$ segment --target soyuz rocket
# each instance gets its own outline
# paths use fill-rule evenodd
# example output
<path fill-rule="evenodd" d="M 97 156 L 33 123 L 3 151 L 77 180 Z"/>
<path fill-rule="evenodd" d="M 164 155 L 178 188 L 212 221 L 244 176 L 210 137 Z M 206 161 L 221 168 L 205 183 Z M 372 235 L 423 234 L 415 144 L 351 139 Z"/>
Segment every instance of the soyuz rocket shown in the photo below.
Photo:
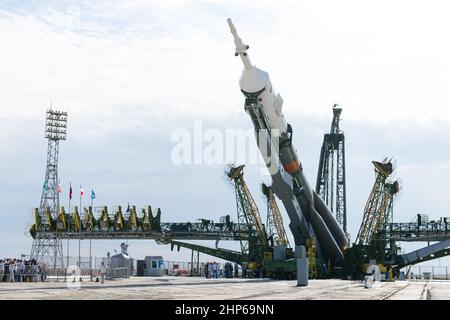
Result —
<path fill-rule="evenodd" d="M 283 100 L 280 95 L 276 93 L 271 83 L 268 73 L 254 66 L 251 62 L 247 52 L 249 48 L 238 35 L 232 22 L 230 18 L 227 21 L 234 39 L 236 48 L 235 55 L 240 57 L 244 65 L 239 81 L 240 88 L 245 97 L 245 110 L 249 115 L 254 126 L 258 147 L 272 177 L 272 190 L 282 202 L 290 219 L 289 225 L 294 237 L 295 245 L 306 245 L 306 239 L 316 239 L 317 255 L 324 261 L 330 261 L 336 266 L 342 265 L 344 259 L 343 252 L 347 245 L 347 240 L 343 231 L 328 207 L 323 200 L 310 186 L 305 176 L 302 165 L 292 144 L 292 127 L 286 121 L 282 111 Z"/>

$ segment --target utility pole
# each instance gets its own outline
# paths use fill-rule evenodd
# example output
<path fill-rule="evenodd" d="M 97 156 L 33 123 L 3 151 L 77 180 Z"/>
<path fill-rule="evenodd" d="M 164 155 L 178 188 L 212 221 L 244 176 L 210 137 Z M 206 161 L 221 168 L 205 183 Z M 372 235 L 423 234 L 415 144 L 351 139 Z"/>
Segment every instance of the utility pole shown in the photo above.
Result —
<path fill-rule="evenodd" d="M 69 266 L 69 251 L 70 237 L 67 237 L 67 256 L 66 271 L 65 273 L 67 277 L 67 269 Z M 69 191 L 69 216 L 71 216 L 71 206 L 72 192 L 71 181 L 69 184 L 70 188 Z M 68 232 L 70 235 L 70 229 L 71 223 L 69 223 L 68 228 Z M 65 279 L 66 281 L 68 280 L 66 279 Z"/>
<path fill-rule="evenodd" d="M 89 262 L 90 274 L 90 279 L 91 283 L 93 281 L 92 266 L 92 239 L 91 237 L 89 244 L 89 254 L 90 258 Z M 93 208 L 93 200 L 95 196 L 94 193 L 94 192 L 92 188 L 91 195 L 91 208 Z"/>

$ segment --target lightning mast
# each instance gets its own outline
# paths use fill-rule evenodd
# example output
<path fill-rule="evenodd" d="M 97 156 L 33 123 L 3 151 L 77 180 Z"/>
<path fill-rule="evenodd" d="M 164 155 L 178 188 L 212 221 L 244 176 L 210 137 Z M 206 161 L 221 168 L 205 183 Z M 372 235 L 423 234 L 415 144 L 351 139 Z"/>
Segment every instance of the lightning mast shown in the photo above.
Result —
<path fill-rule="evenodd" d="M 50 263 L 56 269 L 58 265 L 64 267 L 62 244 L 61 240 L 56 233 L 46 233 L 45 227 L 53 227 L 60 212 L 58 170 L 59 144 L 60 140 L 66 140 L 67 118 L 67 112 L 53 110 L 49 109 L 46 113 L 46 119 L 45 136 L 48 140 L 47 157 L 46 170 L 39 210 L 35 217 L 40 223 L 36 224 L 37 231 L 43 231 L 37 233 L 33 240 L 31 252 L 31 257 L 40 262 Z"/>

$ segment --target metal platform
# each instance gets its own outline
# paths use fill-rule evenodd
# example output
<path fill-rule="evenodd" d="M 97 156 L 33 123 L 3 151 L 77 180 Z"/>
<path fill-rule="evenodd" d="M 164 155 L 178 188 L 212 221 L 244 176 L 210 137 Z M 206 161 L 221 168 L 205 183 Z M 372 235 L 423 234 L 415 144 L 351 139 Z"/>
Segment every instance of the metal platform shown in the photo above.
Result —
<path fill-rule="evenodd" d="M 215 223 L 207 225 L 200 223 L 161 223 L 161 230 L 115 230 L 111 228 L 107 230 L 82 230 L 81 232 L 73 231 L 38 231 L 34 237 L 50 239 L 52 238 L 67 239 L 146 239 L 167 241 L 170 240 L 248 240 L 248 231 L 239 229 L 237 224 L 231 226 L 227 226 L 222 223 Z"/>
<path fill-rule="evenodd" d="M 386 224 L 383 232 L 385 237 L 397 241 L 415 242 L 420 241 L 441 241 L 450 239 L 450 218 L 441 218 L 440 220 L 423 223 L 412 222 L 410 223 L 392 223 Z"/>

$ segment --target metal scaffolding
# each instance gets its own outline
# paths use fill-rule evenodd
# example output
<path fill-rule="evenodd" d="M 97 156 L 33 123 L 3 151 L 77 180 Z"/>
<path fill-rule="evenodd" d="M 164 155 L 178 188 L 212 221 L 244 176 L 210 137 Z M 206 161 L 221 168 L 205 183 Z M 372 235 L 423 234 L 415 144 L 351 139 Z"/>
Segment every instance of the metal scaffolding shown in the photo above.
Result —
<path fill-rule="evenodd" d="M 239 227 L 247 228 L 249 235 L 248 241 L 241 241 L 241 252 L 246 255 L 250 255 L 250 258 L 255 261 L 262 261 L 264 253 L 268 248 L 268 240 L 265 228 L 263 224 L 259 211 L 253 198 L 243 177 L 243 171 L 244 165 L 237 166 L 229 165 L 226 169 L 225 173 L 234 188 L 236 196 L 238 223 Z"/>
<path fill-rule="evenodd" d="M 424 221 L 424 215 L 418 213 L 416 221 L 405 223 L 387 223 L 382 230 L 380 237 L 383 237 L 387 239 L 391 239 L 395 241 L 416 242 L 420 241 L 429 242 L 448 240 L 450 239 L 450 217 L 442 217 L 438 220 Z"/>
<path fill-rule="evenodd" d="M 266 230 L 268 238 L 272 240 L 271 248 L 274 245 L 285 245 L 290 248 L 290 245 L 286 233 L 283 222 L 282 216 L 279 208 L 276 202 L 275 196 L 273 192 L 271 187 L 266 185 L 267 184 L 262 183 L 261 186 L 263 194 L 266 196 L 267 202 L 267 211 Z"/>
<path fill-rule="evenodd" d="M 363 218 L 356 240 L 356 244 L 370 245 L 375 238 L 374 238 L 384 227 L 387 223 L 391 223 L 393 219 L 393 203 L 394 195 L 399 192 L 399 185 L 397 181 L 391 182 L 388 181 L 389 176 L 393 173 L 393 166 L 390 160 L 385 159 L 383 162 L 379 162 L 373 161 L 376 178 L 364 210 Z"/>

